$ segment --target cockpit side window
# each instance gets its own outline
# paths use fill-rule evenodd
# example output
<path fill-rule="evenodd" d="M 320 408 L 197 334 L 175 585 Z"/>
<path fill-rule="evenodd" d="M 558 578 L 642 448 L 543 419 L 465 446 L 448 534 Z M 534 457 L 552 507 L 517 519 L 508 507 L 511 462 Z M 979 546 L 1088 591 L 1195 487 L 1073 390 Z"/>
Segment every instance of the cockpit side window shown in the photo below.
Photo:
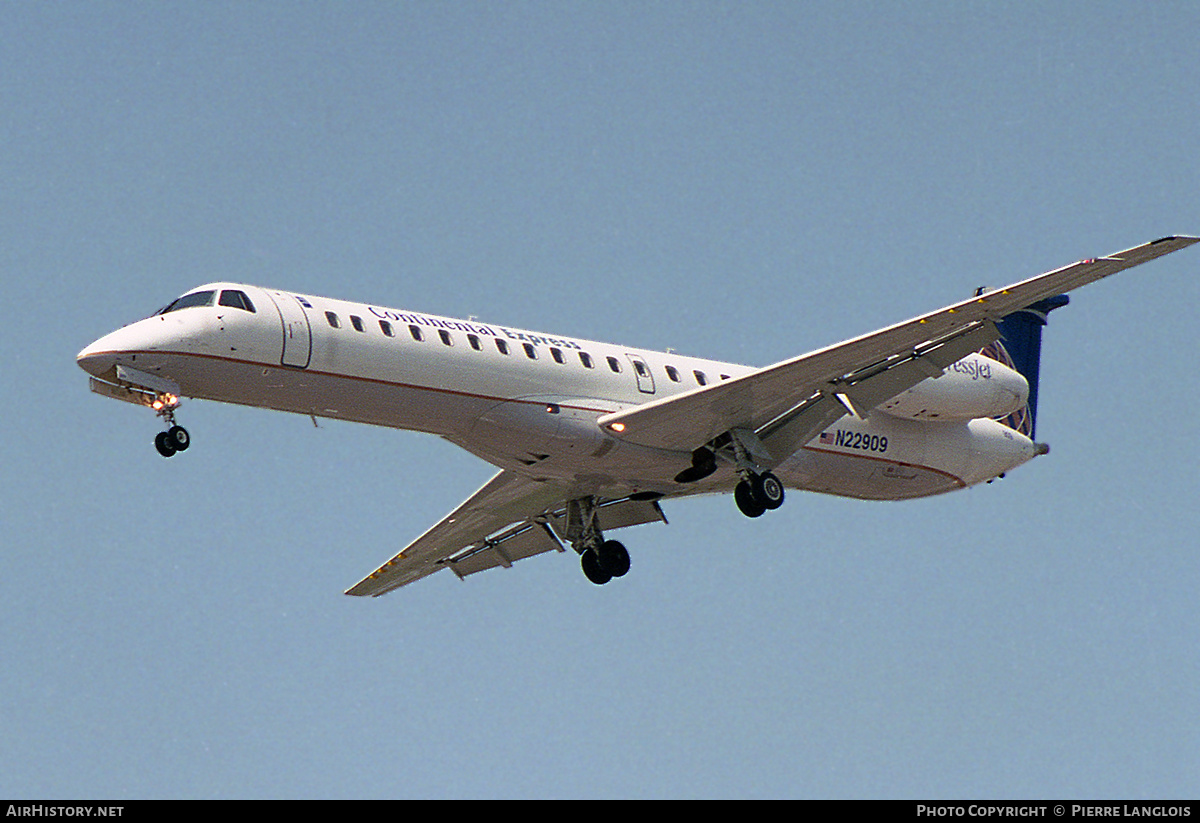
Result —
<path fill-rule="evenodd" d="M 212 290 L 191 293 L 183 296 L 174 301 L 160 311 L 159 314 L 164 314 L 181 309 L 195 307 L 203 307 L 212 306 L 216 292 Z"/>
<path fill-rule="evenodd" d="M 218 301 L 218 305 L 242 309 L 252 313 L 256 311 L 248 296 L 243 292 L 239 290 L 223 290 Z"/>

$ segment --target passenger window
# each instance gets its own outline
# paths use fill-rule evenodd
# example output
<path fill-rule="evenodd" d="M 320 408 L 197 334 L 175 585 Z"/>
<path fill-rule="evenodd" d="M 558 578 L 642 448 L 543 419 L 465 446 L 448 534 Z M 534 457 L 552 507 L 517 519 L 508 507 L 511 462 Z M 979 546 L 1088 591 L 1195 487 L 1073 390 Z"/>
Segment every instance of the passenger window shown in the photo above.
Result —
<path fill-rule="evenodd" d="M 594 363 L 590 354 L 581 351 L 579 354 L 579 358 L 583 367 L 590 369 L 594 368 Z"/>
<path fill-rule="evenodd" d="M 680 382 L 680 377 L 677 369 L 672 366 L 668 365 L 664 368 L 670 380 L 677 383 Z"/>
<path fill-rule="evenodd" d="M 218 301 L 218 305 L 223 306 L 241 309 L 255 314 L 255 309 L 248 297 L 244 292 L 237 290 L 223 290 Z"/>
<path fill-rule="evenodd" d="M 421 328 L 415 325 L 409 325 L 409 329 L 412 339 L 418 342 L 423 342 L 423 336 Z"/>
<path fill-rule="evenodd" d="M 444 345 L 449 346 L 453 346 L 453 341 L 451 336 L 449 332 L 442 328 L 439 332 L 439 336 Z"/>
<path fill-rule="evenodd" d="M 361 317 L 351 315 L 350 319 L 355 330 L 359 332 L 364 332 L 365 330 Z"/>
<path fill-rule="evenodd" d="M 325 314 L 328 324 L 334 329 L 340 328 L 340 323 L 336 314 L 331 311 L 326 311 Z"/>
<path fill-rule="evenodd" d="M 554 361 L 562 365 L 565 361 L 562 350 L 555 347 L 551 347 L 550 352 Z"/>
<path fill-rule="evenodd" d="M 480 339 L 477 335 L 471 334 L 467 334 L 468 341 L 471 348 L 477 351 L 481 351 L 482 349 Z"/>
<path fill-rule="evenodd" d="M 609 356 L 606 359 L 609 367 L 612 372 L 616 373 L 620 373 L 621 370 L 620 363 L 615 357 Z"/>
<path fill-rule="evenodd" d="M 697 383 L 702 386 L 707 385 L 707 379 L 704 373 L 696 369 L 693 373 Z"/>
<path fill-rule="evenodd" d="M 527 357 L 532 360 L 536 360 L 537 358 L 536 348 L 532 344 L 528 343 L 524 343 L 523 347 Z"/>
<path fill-rule="evenodd" d="M 642 377 L 648 377 L 648 370 L 644 363 L 640 361 L 633 361 L 634 368 L 638 375 Z"/>
<path fill-rule="evenodd" d="M 495 341 L 498 351 L 503 355 L 509 355 L 509 349 L 507 344 L 504 340 L 497 338 Z"/>
<path fill-rule="evenodd" d="M 380 320 L 379 323 L 380 328 L 384 335 L 388 337 L 394 337 L 394 331 L 390 322 L 385 320 Z"/>

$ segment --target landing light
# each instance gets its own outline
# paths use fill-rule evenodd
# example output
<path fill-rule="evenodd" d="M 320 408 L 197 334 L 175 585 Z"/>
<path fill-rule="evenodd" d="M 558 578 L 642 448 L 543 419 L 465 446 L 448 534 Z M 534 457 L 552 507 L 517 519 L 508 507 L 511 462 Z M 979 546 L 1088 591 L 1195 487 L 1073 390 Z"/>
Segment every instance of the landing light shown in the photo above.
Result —
<path fill-rule="evenodd" d="M 165 393 L 160 395 L 152 402 L 151 406 L 156 412 L 165 408 L 173 408 L 179 405 L 179 398 L 173 394 Z"/>
<path fill-rule="evenodd" d="M 613 431 L 619 433 L 623 432 L 625 429 L 625 424 L 618 422 L 610 424 L 609 428 Z"/>

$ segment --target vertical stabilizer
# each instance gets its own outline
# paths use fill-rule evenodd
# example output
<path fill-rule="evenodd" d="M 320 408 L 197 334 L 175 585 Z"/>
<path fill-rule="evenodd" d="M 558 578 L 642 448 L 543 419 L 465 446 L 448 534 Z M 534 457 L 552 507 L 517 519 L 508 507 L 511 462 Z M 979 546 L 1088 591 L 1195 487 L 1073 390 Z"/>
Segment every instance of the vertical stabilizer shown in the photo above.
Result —
<path fill-rule="evenodd" d="M 1001 340 L 984 350 L 984 354 L 1012 366 L 1027 379 L 1029 387 L 1027 407 L 1000 421 L 1034 439 L 1038 393 L 1042 329 L 1047 323 L 1048 313 L 1069 303 L 1068 295 L 1063 294 L 1048 298 L 1004 317 L 996 324 L 1002 335 Z"/>

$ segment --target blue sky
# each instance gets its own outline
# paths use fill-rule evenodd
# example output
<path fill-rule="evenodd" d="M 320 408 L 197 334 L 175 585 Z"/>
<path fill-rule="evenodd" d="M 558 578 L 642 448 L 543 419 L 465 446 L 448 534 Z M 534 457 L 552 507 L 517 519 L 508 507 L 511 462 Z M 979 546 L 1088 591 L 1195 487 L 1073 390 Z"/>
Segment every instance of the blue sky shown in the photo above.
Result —
<path fill-rule="evenodd" d="M 0 266 L 9 295 L 3 404 L 0 797 L 152 797 L 1194 797 L 1200 768 L 1197 461 L 1195 326 L 1200 256 L 1192 249 L 1078 291 L 1047 330 L 1038 432 L 1053 451 L 995 484 L 920 502 L 876 504 L 794 493 L 779 513 L 749 522 L 723 497 L 667 504 L 670 523 L 626 531 L 634 569 L 605 588 L 586 583 L 572 555 L 544 556 L 465 580 L 438 575 L 377 600 L 340 594 L 491 476 L 489 466 L 433 437 L 193 401 L 180 411 L 195 446 L 170 462 L 154 453 L 152 415 L 90 394 L 73 355 L 91 340 L 207 280 L 224 279 L 762 365 L 934 309 L 971 293 L 1172 233 L 1200 233 L 1198 7 L 1185 3 L 12 3 L 0 5 Z"/>

